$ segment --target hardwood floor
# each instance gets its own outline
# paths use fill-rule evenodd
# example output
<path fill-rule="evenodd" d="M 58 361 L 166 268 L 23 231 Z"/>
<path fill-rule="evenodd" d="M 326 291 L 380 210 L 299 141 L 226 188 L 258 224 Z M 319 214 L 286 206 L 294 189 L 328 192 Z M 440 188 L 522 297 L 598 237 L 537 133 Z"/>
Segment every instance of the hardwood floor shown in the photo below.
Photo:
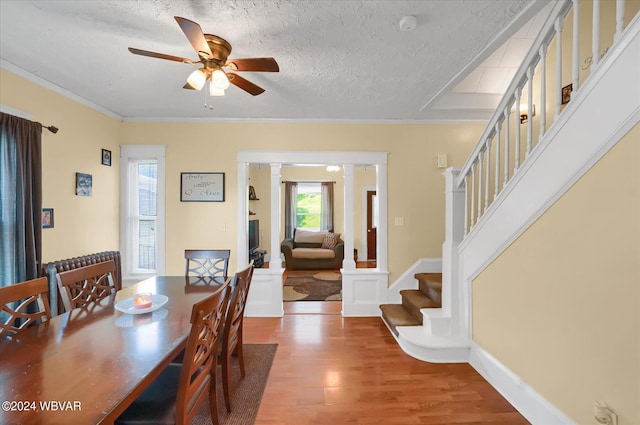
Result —
<path fill-rule="evenodd" d="M 244 343 L 279 343 L 278 348 L 255 425 L 354 424 L 366 425 L 421 424 L 528 424 L 526 420 L 503 398 L 469 364 L 430 364 L 413 359 L 401 350 L 380 318 L 343 318 L 340 314 L 341 302 L 295 302 L 285 304 L 286 312 L 283 318 L 244 318 Z"/>

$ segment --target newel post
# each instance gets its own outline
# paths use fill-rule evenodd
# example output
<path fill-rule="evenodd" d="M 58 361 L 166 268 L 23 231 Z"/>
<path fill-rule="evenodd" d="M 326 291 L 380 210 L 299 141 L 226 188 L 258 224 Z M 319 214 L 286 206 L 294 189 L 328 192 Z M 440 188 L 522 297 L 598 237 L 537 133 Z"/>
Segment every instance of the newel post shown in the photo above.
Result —
<path fill-rule="evenodd" d="M 465 188 L 456 186 L 456 182 L 462 168 L 452 167 L 444 171 L 445 181 L 445 237 L 443 245 L 442 270 L 442 307 L 445 314 L 450 315 L 452 326 L 451 330 L 453 335 L 459 333 L 461 316 L 460 306 L 459 273 L 459 265 L 458 245 L 464 237 L 465 219 Z"/>

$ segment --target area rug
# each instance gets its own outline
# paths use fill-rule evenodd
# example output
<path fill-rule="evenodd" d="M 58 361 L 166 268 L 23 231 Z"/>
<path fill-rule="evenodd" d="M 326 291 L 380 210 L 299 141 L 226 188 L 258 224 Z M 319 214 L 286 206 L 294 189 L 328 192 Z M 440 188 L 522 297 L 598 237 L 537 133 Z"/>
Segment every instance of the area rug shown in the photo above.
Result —
<path fill-rule="evenodd" d="M 232 411 L 228 413 L 225 406 L 222 388 L 221 369 L 218 369 L 218 415 L 221 425 L 254 425 L 269 374 L 277 348 L 277 344 L 244 344 L 245 379 L 242 379 L 237 361 L 233 357 L 232 378 L 230 386 L 231 406 Z M 191 425 L 212 425 L 208 400 L 200 408 Z"/>
<path fill-rule="evenodd" d="M 342 280 L 340 271 L 287 271 L 287 277 L 284 283 L 283 292 L 283 301 L 338 301 L 342 300 Z"/>

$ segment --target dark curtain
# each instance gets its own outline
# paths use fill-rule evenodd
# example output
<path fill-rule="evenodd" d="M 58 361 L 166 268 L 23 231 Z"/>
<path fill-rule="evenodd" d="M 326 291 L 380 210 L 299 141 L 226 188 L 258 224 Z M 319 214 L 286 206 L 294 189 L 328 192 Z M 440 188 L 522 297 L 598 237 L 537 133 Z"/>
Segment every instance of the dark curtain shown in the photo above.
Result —
<path fill-rule="evenodd" d="M 322 182 L 321 185 L 321 230 L 326 231 L 333 231 L 334 227 L 334 182 Z"/>
<path fill-rule="evenodd" d="M 41 124 L 0 112 L 0 286 L 5 286 L 38 277 L 42 251 L 41 228 L 42 200 L 42 191 Z"/>
<path fill-rule="evenodd" d="M 285 229 L 285 238 L 292 238 L 297 221 L 297 182 L 285 182 Z"/>

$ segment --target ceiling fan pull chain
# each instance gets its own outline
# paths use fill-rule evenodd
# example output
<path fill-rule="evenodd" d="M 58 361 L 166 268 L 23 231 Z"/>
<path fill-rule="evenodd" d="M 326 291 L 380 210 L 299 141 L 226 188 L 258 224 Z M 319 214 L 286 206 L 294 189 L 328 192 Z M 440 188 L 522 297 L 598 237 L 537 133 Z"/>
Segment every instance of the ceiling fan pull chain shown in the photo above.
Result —
<path fill-rule="evenodd" d="M 204 108 L 206 109 L 213 110 L 213 104 L 207 105 L 207 95 L 206 90 L 203 90 L 204 98 Z"/>

